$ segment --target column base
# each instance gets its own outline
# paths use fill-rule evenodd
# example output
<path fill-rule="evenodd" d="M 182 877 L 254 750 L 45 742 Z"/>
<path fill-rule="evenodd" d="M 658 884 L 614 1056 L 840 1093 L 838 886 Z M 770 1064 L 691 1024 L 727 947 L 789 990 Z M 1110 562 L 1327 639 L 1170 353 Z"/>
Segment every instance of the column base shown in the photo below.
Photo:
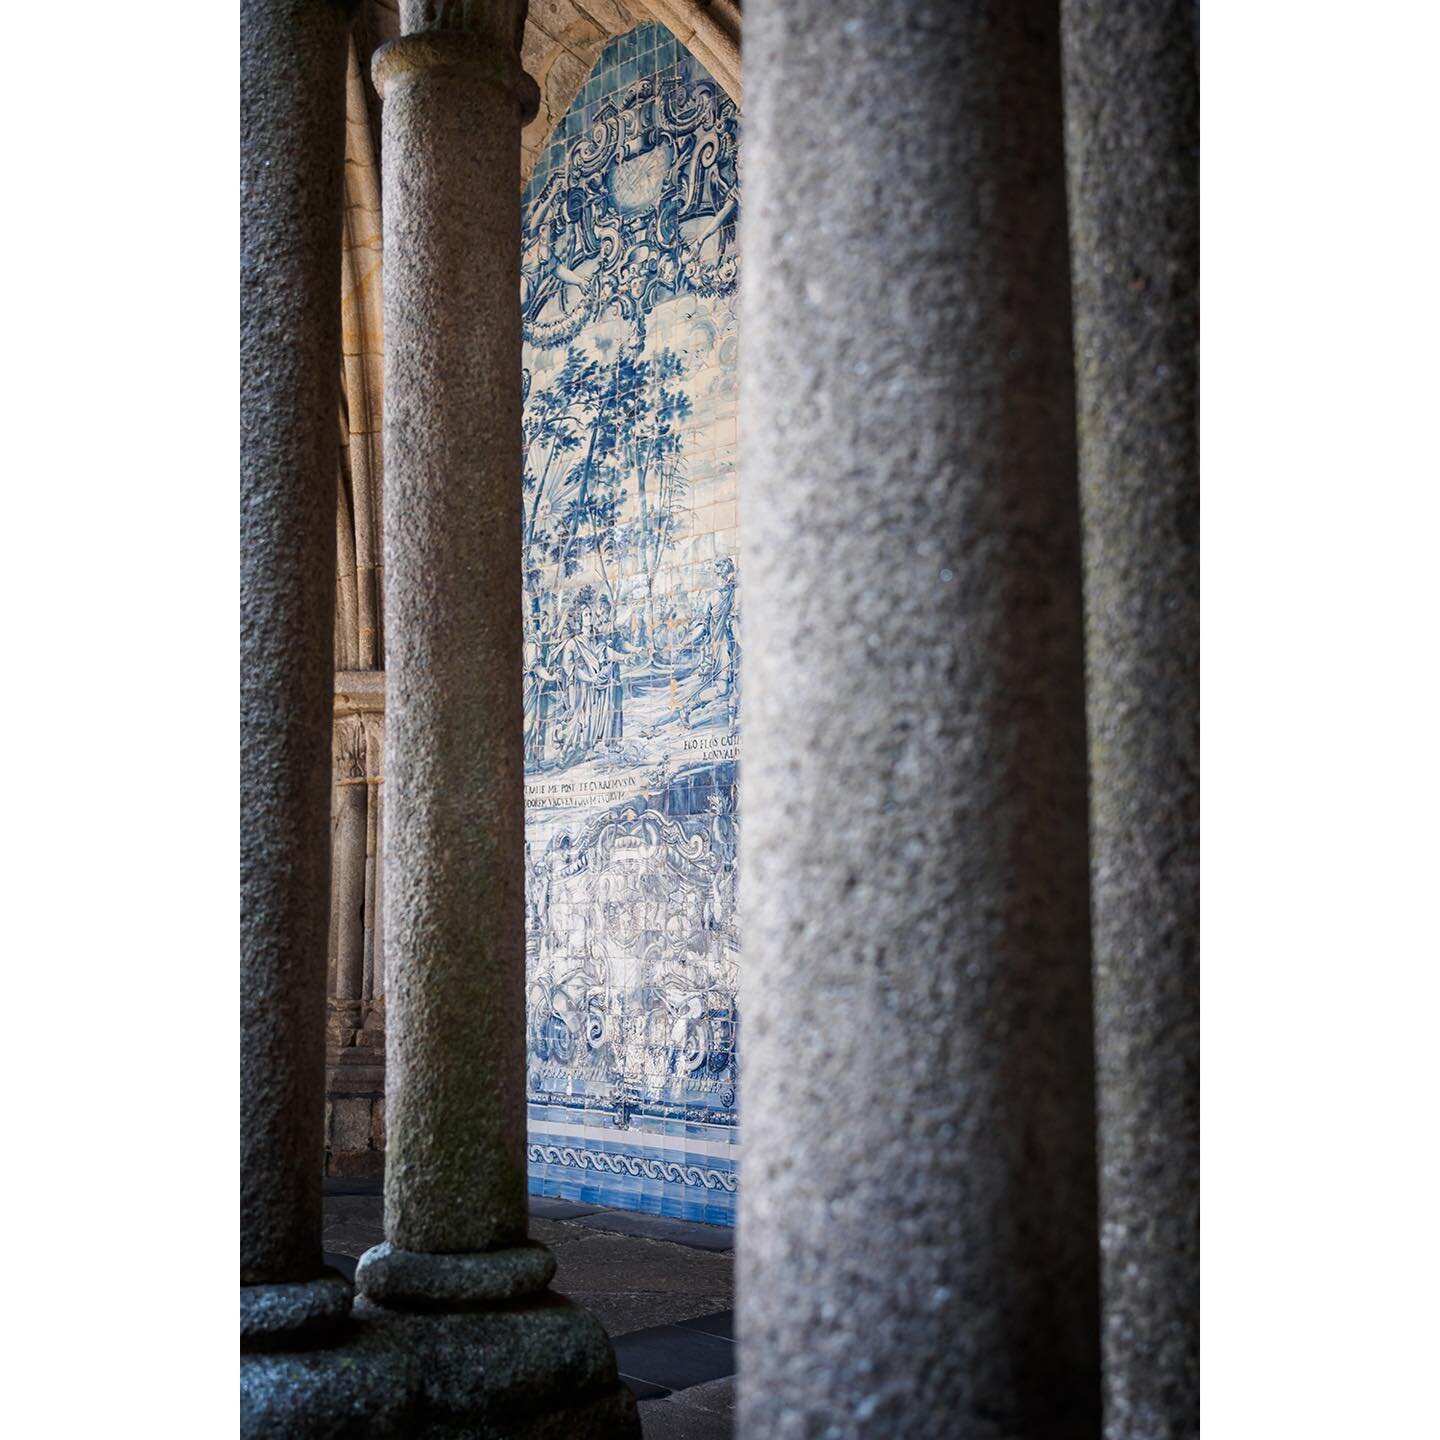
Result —
<path fill-rule="evenodd" d="M 444 1310 L 511 1301 L 543 1292 L 556 1272 L 555 1258 L 539 1241 L 495 1251 L 450 1254 L 437 1254 L 399 1250 L 387 1241 L 369 1249 L 359 1260 L 355 1277 L 357 1289 L 371 1301 L 396 1308 L 418 1310 Z"/>
<path fill-rule="evenodd" d="M 292 1348 L 322 1343 L 343 1327 L 351 1307 L 352 1286 L 340 1273 L 332 1271 L 311 1280 L 240 1285 L 240 1325 L 242 1350 Z"/>
<path fill-rule="evenodd" d="M 562 1296 L 547 1292 L 505 1305 L 439 1313 L 394 1310 L 358 1297 L 346 1330 L 329 1346 L 309 1350 L 246 1354 L 241 1357 L 242 1436 L 247 1440 L 307 1440 L 311 1437 L 403 1437 L 412 1440 L 640 1440 L 640 1427 L 633 1395 L 619 1382 L 609 1338 L 594 1317 Z"/>

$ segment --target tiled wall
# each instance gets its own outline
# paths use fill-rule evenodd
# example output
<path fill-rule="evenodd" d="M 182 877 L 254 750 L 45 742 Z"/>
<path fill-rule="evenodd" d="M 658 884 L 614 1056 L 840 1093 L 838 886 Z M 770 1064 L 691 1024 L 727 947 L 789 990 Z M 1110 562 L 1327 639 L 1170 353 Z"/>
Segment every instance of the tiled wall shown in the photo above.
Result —
<path fill-rule="evenodd" d="M 736 917 L 739 664 L 736 481 L 738 117 L 734 104 L 662 26 L 642 25 L 608 46 L 538 164 L 525 193 L 522 276 L 525 329 L 525 663 L 529 1158 L 533 1192 L 726 1223 L 734 1218 L 739 944 Z"/>

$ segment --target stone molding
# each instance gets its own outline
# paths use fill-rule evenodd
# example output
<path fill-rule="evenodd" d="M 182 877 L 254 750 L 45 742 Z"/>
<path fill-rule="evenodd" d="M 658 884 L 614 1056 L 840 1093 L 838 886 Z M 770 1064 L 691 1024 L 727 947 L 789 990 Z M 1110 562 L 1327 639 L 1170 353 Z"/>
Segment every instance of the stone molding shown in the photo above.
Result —
<path fill-rule="evenodd" d="M 383 715 L 385 707 L 385 672 L 381 670 L 342 671 L 335 673 L 335 708 L 337 716 L 348 714 L 374 714 Z"/>
<path fill-rule="evenodd" d="M 452 1305 L 495 1304 L 538 1294 L 547 1288 L 556 1271 L 555 1257 L 543 1244 L 531 1240 L 517 1246 L 476 1253 L 442 1254 L 407 1251 L 385 1241 L 364 1252 L 356 1270 L 356 1287 L 366 1298 L 402 1309 L 447 1308 Z"/>

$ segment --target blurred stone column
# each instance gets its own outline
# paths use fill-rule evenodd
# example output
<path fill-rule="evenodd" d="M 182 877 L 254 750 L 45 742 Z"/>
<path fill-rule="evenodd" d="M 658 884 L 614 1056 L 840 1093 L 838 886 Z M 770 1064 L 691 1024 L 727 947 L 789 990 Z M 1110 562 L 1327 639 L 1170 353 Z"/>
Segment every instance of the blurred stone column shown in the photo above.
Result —
<path fill-rule="evenodd" d="M 349 1307 L 349 1285 L 321 1270 L 320 1171 L 323 1148 L 325 973 L 329 861 L 330 712 L 336 569 L 335 419 L 338 402 L 340 251 L 348 6 L 327 0 L 242 0 L 241 151 L 241 920 L 241 1340 L 248 1345 L 298 1342 L 342 1320 Z"/>
<path fill-rule="evenodd" d="M 1198 457 L 1199 173 L 1198 7 L 1193 0 L 1065 0 L 1063 15 L 1081 487 L 1085 545 L 1106 1436 L 1114 1440 L 1177 1440 L 1199 1434 L 1199 463 Z"/>
<path fill-rule="evenodd" d="M 808 1436 L 1037 1440 L 1096 1436 L 1100 1424 L 1083 643 L 1058 18 L 1054 5 L 1014 0 L 938 6 L 918 0 L 756 0 L 747 6 L 742 412 L 746 577 L 743 933 L 747 947 L 739 1243 L 739 1434 L 747 1440 Z"/>
<path fill-rule="evenodd" d="M 381 96 L 384 215 L 386 748 L 385 922 L 387 955 L 385 1242 L 361 1257 L 356 1280 L 372 1315 L 421 1353 L 427 1411 L 455 1427 L 505 1414 L 495 1434 L 638 1435 L 632 1398 L 618 1383 L 607 1338 L 591 1316 L 546 1291 L 555 1260 L 528 1236 L 525 1091 L 521 594 L 520 129 L 539 99 L 518 58 L 526 8 L 522 0 L 459 4 L 401 0 L 402 37 L 377 52 L 373 71 Z"/>

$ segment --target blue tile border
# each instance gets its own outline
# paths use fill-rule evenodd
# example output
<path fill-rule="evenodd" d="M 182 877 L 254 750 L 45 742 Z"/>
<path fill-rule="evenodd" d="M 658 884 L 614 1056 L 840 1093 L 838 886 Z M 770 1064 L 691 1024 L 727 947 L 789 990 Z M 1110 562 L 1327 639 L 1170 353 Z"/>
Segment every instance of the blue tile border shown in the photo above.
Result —
<path fill-rule="evenodd" d="M 609 1139 L 599 1135 L 593 1140 L 533 1132 L 527 1148 L 531 1194 L 724 1226 L 734 1225 L 739 1171 L 734 1160 L 637 1145 L 634 1137 Z"/>

